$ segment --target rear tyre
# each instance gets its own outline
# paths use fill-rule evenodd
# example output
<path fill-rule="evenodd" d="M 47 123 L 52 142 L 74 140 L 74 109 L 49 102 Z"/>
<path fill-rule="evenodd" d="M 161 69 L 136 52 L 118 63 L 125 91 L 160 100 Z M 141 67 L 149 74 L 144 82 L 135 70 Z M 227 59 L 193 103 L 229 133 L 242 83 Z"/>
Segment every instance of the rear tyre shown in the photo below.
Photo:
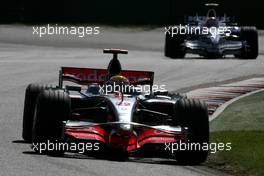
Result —
<path fill-rule="evenodd" d="M 40 93 L 37 102 L 34 119 L 33 126 L 33 143 L 36 144 L 44 143 L 54 147 L 54 148 L 49 150 L 47 149 L 40 152 L 39 148 L 34 150 L 39 153 L 44 153 L 52 155 L 60 155 L 64 153 L 65 149 L 60 148 L 58 149 L 54 146 L 63 140 L 64 132 L 63 121 L 69 120 L 71 109 L 71 102 L 70 98 L 68 94 L 62 90 L 45 90 Z"/>
<path fill-rule="evenodd" d="M 34 112 L 36 103 L 39 93 L 45 89 L 48 89 L 52 87 L 47 85 L 33 84 L 29 84 L 26 89 L 25 96 L 24 107 L 23 120 L 23 124 L 22 135 L 23 139 L 27 142 L 31 142 L 32 140 L 32 131 Z"/>
<path fill-rule="evenodd" d="M 178 123 L 183 127 L 187 127 L 188 129 L 188 142 L 185 144 L 195 144 L 193 143 L 200 145 L 202 148 L 203 144 L 209 144 L 209 126 L 207 106 L 202 102 L 198 100 L 192 99 L 182 99 L 177 102 L 175 109 L 176 111 L 176 115 L 178 118 Z M 180 151 L 180 150 L 177 151 L 175 156 L 177 161 L 181 164 L 194 165 L 199 164 L 206 161 L 208 153 L 208 150 L 203 150 L 198 148 L 198 150 L 184 150 Z"/>
<path fill-rule="evenodd" d="M 241 40 L 244 41 L 246 46 L 242 49 L 241 54 L 241 58 L 244 59 L 256 59 L 258 56 L 258 33 L 256 27 L 249 26 L 247 27 L 242 27 L 241 30 Z"/>
<path fill-rule="evenodd" d="M 165 40 L 165 45 L 164 52 L 166 57 L 175 58 L 184 58 L 186 53 L 185 51 L 185 47 L 181 45 L 183 44 L 185 39 L 185 35 L 177 34 L 175 34 L 172 36 L 173 29 L 171 29 L 170 31 L 170 35 L 169 33 L 166 33 Z"/>

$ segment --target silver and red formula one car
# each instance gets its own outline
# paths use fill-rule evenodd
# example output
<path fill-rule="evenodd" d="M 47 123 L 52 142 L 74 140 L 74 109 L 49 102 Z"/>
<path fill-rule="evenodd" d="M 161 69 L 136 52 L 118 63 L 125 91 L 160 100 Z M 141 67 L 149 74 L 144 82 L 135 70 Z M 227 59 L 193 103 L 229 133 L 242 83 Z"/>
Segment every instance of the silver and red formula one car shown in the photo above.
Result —
<path fill-rule="evenodd" d="M 120 157 L 127 157 L 132 155 L 141 156 L 151 156 L 174 157 L 179 163 L 194 164 L 198 164 L 205 161 L 207 157 L 208 151 L 200 148 L 193 150 L 180 150 L 180 144 L 188 144 L 193 143 L 200 145 L 209 142 L 209 132 L 207 106 L 201 101 L 188 98 L 179 94 L 173 94 L 163 90 L 153 90 L 154 72 L 146 71 L 121 70 L 121 65 L 118 59 L 118 54 L 126 54 L 127 50 L 113 49 L 105 49 L 103 53 L 109 53 L 114 55 L 109 64 L 107 69 L 77 68 L 75 67 L 62 67 L 59 74 L 59 84 L 55 87 L 45 85 L 31 84 L 26 89 L 23 123 L 23 137 L 25 141 L 31 142 L 35 151 L 53 155 L 60 155 L 66 152 L 79 152 L 78 149 L 84 143 L 87 149 L 81 153 L 94 156 L 107 156 L 113 154 Z"/>

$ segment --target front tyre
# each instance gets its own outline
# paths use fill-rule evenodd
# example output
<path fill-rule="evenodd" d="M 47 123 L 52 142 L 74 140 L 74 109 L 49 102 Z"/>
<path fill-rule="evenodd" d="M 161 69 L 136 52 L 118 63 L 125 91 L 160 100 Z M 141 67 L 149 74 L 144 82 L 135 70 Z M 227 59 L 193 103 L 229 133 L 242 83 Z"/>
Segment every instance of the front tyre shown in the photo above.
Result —
<path fill-rule="evenodd" d="M 204 143 L 205 144 L 209 144 L 209 126 L 208 113 L 206 104 L 200 101 L 201 100 L 191 99 L 182 99 L 177 102 L 176 107 L 176 116 L 178 117 L 180 126 L 189 128 L 188 129 L 188 142 L 185 144 L 196 144 L 202 147 Z M 208 150 L 204 150 L 200 149 L 201 150 L 184 150 L 180 151 L 180 150 L 177 151 L 175 156 L 177 161 L 181 164 L 194 165 L 199 164 L 206 161 L 208 153 Z"/>
<path fill-rule="evenodd" d="M 165 42 L 164 53 L 166 57 L 175 58 L 184 58 L 186 53 L 185 49 L 183 45 L 185 39 L 185 35 L 184 35 L 173 33 L 173 28 L 168 32 L 166 33 L 165 38 Z"/>
<path fill-rule="evenodd" d="M 258 33 L 256 27 L 248 26 L 241 28 L 241 40 L 245 42 L 245 45 L 241 52 L 241 58 L 244 59 L 256 59 L 258 56 Z"/>
<path fill-rule="evenodd" d="M 33 125 L 33 144 L 51 143 L 55 145 L 63 140 L 64 132 L 63 122 L 69 119 L 71 111 L 71 102 L 70 98 L 68 94 L 62 90 L 45 90 L 41 92 L 37 100 Z M 64 153 L 63 149 L 58 150 L 56 148 L 49 150 L 43 150 L 43 152 L 52 155 L 60 155 Z M 34 150 L 39 153 L 41 152 L 38 148 Z"/>
<path fill-rule="evenodd" d="M 41 91 L 51 88 L 51 86 L 38 84 L 29 84 L 26 89 L 25 96 L 24 107 L 23 120 L 23 124 L 22 135 L 23 139 L 27 142 L 31 142 L 32 140 L 32 130 L 34 113 L 36 104 L 37 98 Z"/>

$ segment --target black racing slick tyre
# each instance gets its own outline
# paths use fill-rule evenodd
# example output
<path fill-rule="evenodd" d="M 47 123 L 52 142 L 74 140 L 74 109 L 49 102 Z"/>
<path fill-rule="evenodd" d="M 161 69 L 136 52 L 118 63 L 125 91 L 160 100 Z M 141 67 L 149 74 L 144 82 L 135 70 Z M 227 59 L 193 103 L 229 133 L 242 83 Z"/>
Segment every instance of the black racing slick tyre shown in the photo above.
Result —
<path fill-rule="evenodd" d="M 185 47 L 181 45 L 183 45 L 185 39 L 185 35 L 178 34 L 174 34 L 173 32 L 173 28 L 172 28 L 167 32 L 166 33 L 165 38 L 165 42 L 164 53 L 166 57 L 175 58 L 184 58 L 186 53 L 185 51 Z"/>
<path fill-rule="evenodd" d="M 176 114 L 179 120 L 179 124 L 183 127 L 187 127 L 188 133 L 188 142 L 185 143 L 188 145 L 198 145 L 198 148 L 193 148 L 189 147 L 184 150 L 179 150 L 177 151 L 175 156 L 178 163 L 181 164 L 192 165 L 196 165 L 206 161 L 208 153 L 208 149 L 204 150 L 203 145 L 208 145 L 209 143 L 209 126 L 208 113 L 206 104 L 200 101 L 201 100 L 191 99 L 182 99 L 177 102 L 176 107 Z"/>
<path fill-rule="evenodd" d="M 23 139 L 27 142 L 31 142 L 32 140 L 32 129 L 34 113 L 36 103 L 39 93 L 45 89 L 48 89 L 52 87 L 47 85 L 33 84 L 29 84 L 26 89 L 25 95 L 24 106 L 23 120 L 22 135 Z"/>
<path fill-rule="evenodd" d="M 63 154 L 65 150 L 58 148 L 54 147 L 57 143 L 62 141 L 64 136 L 64 130 L 63 132 L 64 127 L 63 122 L 69 119 L 71 110 L 71 102 L 70 98 L 68 94 L 62 90 L 53 90 L 45 90 L 40 93 L 37 102 L 33 124 L 33 130 L 32 134 L 33 140 L 33 145 L 42 143 L 49 144 L 53 145 L 53 149 L 43 149 L 43 153 L 52 155 Z M 34 151 L 41 153 L 40 149 L 35 147 Z"/>
<path fill-rule="evenodd" d="M 245 42 L 245 45 L 241 52 L 241 58 L 244 59 L 256 59 L 258 56 L 258 32 L 256 28 L 257 27 L 248 26 L 244 26 L 246 27 L 241 27 L 241 40 Z"/>

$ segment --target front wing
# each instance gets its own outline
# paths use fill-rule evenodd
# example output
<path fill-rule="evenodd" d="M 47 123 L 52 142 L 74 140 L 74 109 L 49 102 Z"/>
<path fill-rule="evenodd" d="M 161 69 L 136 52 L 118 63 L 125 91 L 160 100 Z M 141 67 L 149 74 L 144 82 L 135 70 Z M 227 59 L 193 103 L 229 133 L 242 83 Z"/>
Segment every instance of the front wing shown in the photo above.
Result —
<path fill-rule="evenodd" d="M 121 150 L 125 152 L 133 152 L 138 151 L 148 145 L 161 145 L 165 146 L 164 143 L 173 143 L 181 141 L 187 141 L 187 131 L 180 127 L 162 126 L 151 126 L 135 123 L 126 123 L 114 122 L 101 124 L 97 124 L 86 122 L 73 122 L 66 122 L 64 134 L 68 137 L 66 138 L 76 141 L 76 140 L 89 142 L 90 141 L 99 143 L 105 147 L 111 150 Z M 125 131 L 119 130 L 118 126 L 122 124 L 123 125 L 133 125 L 133 131 Z"/>
<path fill-rule="evenodd" d="M 207 54 L 226 55 L 239 55 L 241 52 L 242 47 L 243 49 L 243 42 L 239 41 L 231 41 L 233 40 L 223 42 L 218 44 L 215 44 L 202 41 L 198 40 L 186 40 L 184 44 L 187 53 L 198 54 L 202 56 L 207 56 Z"/>

